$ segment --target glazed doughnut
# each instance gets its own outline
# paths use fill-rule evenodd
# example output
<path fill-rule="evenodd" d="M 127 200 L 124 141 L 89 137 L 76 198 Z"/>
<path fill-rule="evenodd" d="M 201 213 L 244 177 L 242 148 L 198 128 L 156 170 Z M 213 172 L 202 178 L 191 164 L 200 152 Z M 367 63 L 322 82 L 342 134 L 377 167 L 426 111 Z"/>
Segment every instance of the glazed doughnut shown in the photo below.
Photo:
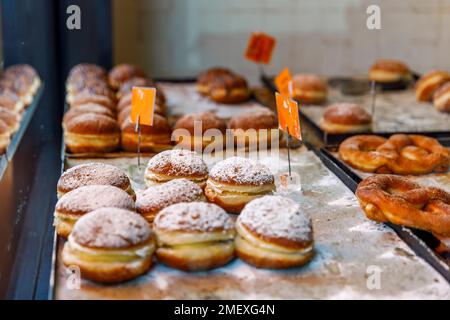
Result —
<path fill-rule="evenodd" d="M 9 127 L 8 126 L 4 121 L 0 119 L 0 155 L 4 154 L 6 152 L 7 148 L 10 143 L 10 136 L 11 136 Z"/>
<path fill-rule="evenodd" d="M 115 116 L 114 112 L 107 108 L 102 105 L 97 104 L 93 103 L 86 103 L 88 104 L 78 105 L 69 109 L 64 116 L 62 121 L 63 127 L 64 128 L 69 121 L 75 117 L 82 114 L 91 113 L 103 115 L 115 120 Z"/>
<path fill-rule="evenodd" d="M 92 185 L 111 185 L 124 190 L 134 198 L 135 194 L 131 186 L 131 183 L 127 175 L 120 169 L 111 165 L 100 163 L 87 163 L 78 165 L 69 169 L 62 174 L 57 185 L 57 194 L 59 199 L 66 193 L 83 186 Z"/>
<path fill-rule="evenodd" d="M 192 150 L 201 150 L 210 144 L 214 146 L 223 146 L 225 139 L 226 124 L 224 120 L 221 119 L 211 112 L 202 112 L 198 113 L 190 114 L 185 115 L 178 119 L 174 126 L 174 130 L 175 140 L 178 146 Z"/>
<path fill-rule="evenodd" d="M 231 157 L 216 164 L 211 170 L 205 189 L 205 195 L 209 201 L 220 206 L 229 212 L 235 213 L 239 213 L 246 204 L 254 199 L 271 193 L 275 190 L 274 179 L 273 175 L 267 167 L 250 159 L 238 157 Z"/>
<path fill-rule="evenodd" d="M 450 193 L 440 189 L 432 187 L 423 187 L 403 177 L 392 175 L 376 175 L 365 179 L 357 186 L 356 195 L 362 208 L 365 212 L 368 218 L 380 222 L 390 222 L 394 224 L 415 228 L 431 232 L 436 235 L 447 237 L 450 236 Z"/>
<path fill-rule="evenodd" d="M 237 236 L 235 240 L 236 252 L 239 258 L 248 263 L 259 268 L 264 268 L 283 269 L 301 266 L 310 261 L 314 254 L 313 232 L 310 218 L 301 209 L 299 204 L 289 198 L 278 196 L 265 196 L 254 200 L 247 204 L 238 218 L 236 224 Z"/>
<path fill-rule="evenodd" d="M 116 121 L 104 115 L 91 113 L 87 113 L 76 116 L 65 124 L 64 139 L 68 150 L 74 153 L 93 153 L 97 152 L 101 153 L 113 151 L 119 147 L 120 143 L 120 128 Z"/>
<path fill-rule="evenodd" d="M 256 108 L 237 114 L 230 119 L 228 123 L 228 128 L 232 130 L 232 134 L 234 138 L 234 142 L 237 147 L 248 147 L 252 149 L 256 149 L 259 147 L 263 148 L 271 146 L 274 136 L 279 138 L 278 123 L 275 113 L 264 107 Z M 264 141 L 263 145 L 260 144 Z"/>
<path fill-rule="evenodd" d="M 450 74 L 444 71 L 436 70 L 438 71 L 432 71 L 423 75 L 416 83 L 415 90 L 417 101 L 431 101 L 433 96 L 434 92 L 446 82 L 450 81 Z"/>
<path fill-rule="evenodd" d="M 14 112 L 6 108 L 0 106 L 0 120 L 2 120 L 7 126 L 9 130 L 10 135 L 11 135 L 17 131 L 19 127 L 19 116 Z"/>
<path fill-rule="evenodd" d="M 156 155 L 149 160 L 145 173 L 146 184 L 150 186 L 167 182 L 173 179 L 185 178 L 198 184 L 202 188 L 205 186 L 208 175 L 208 169 L 206 165 L 199 154 L 187 150 L 176 149 L 164 151 Z"/>
<path fill-rule="evenodd" d="M 437 90 L 436 91 L 433 96 L 433 102 L 435 107 L 438 111 L 445 112 L 450 112 L 450 82 L 448 82 L 441 87 Z"/>
<path fill-rule="evenodd" d="M 234 225 L 232 220 L 225 211 L 216 205 L 202 202 L 192 202 L 190 203 L 180 203 L 172 205 L 160 211 L 154 221 L 154 230 L 156 234 L 158 246 L 156 253 L 158 260 L 169 266 L 186 271 L 193 271 L 213 269 L 224 265 L 231 261 L 234 257 L 234 245 L 233 241 L 235 234 Z"/>
<path fill-rule="evenodd" d="M 108 81 L 111 87 L 116 90 L 119 89 L 121 85 L 132 78 L 137 77 L 145 77 L 145 73 L 138 67 L 130 64 L 119 64 L 114 67 L 108 74 Z"/>
<path fill-rule="evenodd" d="M 335 103 L 326 108 L 320 123 L 321 130 L 331 134 L 339 134 L 353 132 L 364 132 L 371 131 L 372 117 L 364 108 L 356 104 L 350 103 Z"/>
<path fill-rule="evenodd" d="M 147 272 L 152 264 L 152 257 L 156 247 L 154 234 L 145 220 L 140 215 L 126 210 L 114 208 L 101 208 L 87 214 L 78 221 L 64 246 L 62 253 L 62 261 L 67 266 L 79 266 L 82 277 L 99 282 L 114 283 L 132 279 Z"/>
<path fill-rule="evenodd" d="M 140 125 L 141 132 L 140 151 L 143 152 L 160 152 L 171 148 L 171 129 L 166 118 L 155 114 L 153 118 L 153 126 Z M 135 130 L 136 124 L 132 123 L 129 117 L 124 120 L 121 126 L 121 145 L 124 150 L 131 152 L 137 152 L 139 139 L 138 134 Z"/>
<path fill-rule="evenodd" d="M 59 236 L 66 237 L 69 235 L 78 219 L 87 213 L 100 208 L 107 207 L 112 207 L 135 211 L 135 205 L 133 199 L 128 193 L 121 189 L 110 185 L 88 185 L 86 186 L 82 186 L 66 193 L 59 199 L 56 205 L 54 214 L 55 220 L 54 225 Z"/>
<path fill-rule="evenodd" d="M 136 208 L 138 213 L 140 213 L 148 222 L 152 223 L 156 215 L 163 209 L 174 204 L 184 202 L 193 202 L 206 201 L 202 189 L 195 183 L 186 179 L 175 179 L 168 182 L 150 187 L 143 191 L 137 192 Z"/>
<path fill-rule="evenodd" d="M 313 74 L 297 74 L 292 77 L 293 87 L 293 98 L 303 104 L 320 104 L 327 100 L 327 83 L 322 79 L 318 76 Z"/>
<path fill-rule="evenodd" d="M 450 162 L 450 151 L 439 143 L 436 139 L 420 135 L 416 135 L 394 134 L 386 142 L 376 150 L 382 153 L 390 159 L 386 164 L 387 168 L 392 172 L 397 174 L 404 175 L 410 174 L 417 175 L 430 173 L 434 171 L 438 171 L 447 172 Z"/>
<path fill-rule="evenodd" d="M 400 61 L 394 60 L 380 59 L 375 62 L 371 67 L 369 72 L 369 76 L 370 80 L 380 83 L 387 83 L 400 82 L 408 82 L 412 80 L 412 75 L 407 65 L 406 65 Z"/>
<path fill-rule="evenodd" d="M 357 135 L 346 139 L 340 144 L 338 152 L 341 159 L 353 167 L 366 172 L 375 172 L 387 164 L 388 160 L 387 156 L 379 152 L 378 153 L 378 148 L 388 140 L 380 136 L 370 135 Z"/>
<path fill-rule="evenodd" d="M 19 114 L 24 110 L 25 106 L 25 104 L 15 92 L 9 89 L 0 87 L 0 106 L 1 106 Z"/>
<path fill-rule="evenodd" d="M 79 93 L 75 94 L 71 100 L 70 107 L 74 107 L 85 104 L 89 103 L 93 103 L 101 105 L 108 108 L 109 109 L 114 112 L 115 112 L 116 108 L 115 102 L 109 97 L 104 95 L 100 95 L 91 93 L 89 89 L 87 90 L 83 90 Z"/>

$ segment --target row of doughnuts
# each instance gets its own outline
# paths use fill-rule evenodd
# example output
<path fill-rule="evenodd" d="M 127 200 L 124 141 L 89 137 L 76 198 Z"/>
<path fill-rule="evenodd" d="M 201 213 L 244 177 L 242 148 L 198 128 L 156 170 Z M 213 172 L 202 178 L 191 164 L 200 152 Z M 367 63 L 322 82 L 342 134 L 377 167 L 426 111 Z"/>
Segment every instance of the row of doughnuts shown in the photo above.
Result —
<path fill-rule="evenodd" d="M 60 197 L 55 209 L 55 223 L 58 234 L 68 238 L 63 251 L 64 264 L 79 266 L 84 277 L 101 282 L 113 282 L 127 280 L 146 272 L 152 263 L 152 255 L 155 250 L 158 260 L 169 266 L 183 270 L 204 270 L 221 266 L 232 260 L 236 254 L 243 260 L 258 267 L 267 268 L 285 268 L 303 265 L 313 256 L 313 244 L 311 223 L 298 204 L 288 198 L 259 194 L 241 200 L 247 202 L 235 225 L 232 218 L 220 207 L 212 203 L 207 203 L 201 187 L 205 184 L 196 179 L 195 172 L 200 173 L 202 167 L 195 158 L 191 163 L 192 169 L 186 172 L 187 158 L 181 160 L 178 153 L 175 159 L 165 161 L 166 167 L 173 167 L 166 172 L 166 179 L 155 185 L 152 179 L 150 188 L 138 192 L 135 204 L 128 177 L 119 169 L 110 165 L 95 163 L 79 165 L 66 171 L 59 180 L 57 190 Z M 246 187 L 246 190 L 239 190 L 239 194 L 250 191 L 248 187 L 262 185 L 273 180 L 257 172 L 268 169 L 250 161 L 232 159 L 210 171 L 213 177 L 221 176 L 222 180 L 235 188 Z M 189 151 L 182 151 L 185 156 L 194 154 Z"/>
<path fill-rule="evenodd" d="M 374 135 L 357 135 L 346 139 L 340 144 L 338 152 L 340 158 L 354 168 L 367 172 L 384 173 L 393 173 L 401 175 L 419 175 L 434 172 L 446 172 L 450 165 L 450 153 L 449 149 L 441 145 L 436 139 L 421 135 L 394 134 L 387 139 L 383 137 Z"/>
<path fill-rule="evenodd" d="M 418 101 L 432 101 L 435 107 L 438 111 L 445 112 L 450 112 L 450 73 L 440 70 L 435 70 L 425 74 L 417 81 L 416 86 L 416 97 Z"/>
<path fill-rule="evenodd" d="M 39 88 L 41 81 L 39 76 L 34 68 L 25 64 L 11 66 L 4 70 L 0 77 L 0 154 L 4 154 L 11 140 L 11 136 L 18 130 L 23 112 L 27 106 L 31 104 L 36 93 Z"/>

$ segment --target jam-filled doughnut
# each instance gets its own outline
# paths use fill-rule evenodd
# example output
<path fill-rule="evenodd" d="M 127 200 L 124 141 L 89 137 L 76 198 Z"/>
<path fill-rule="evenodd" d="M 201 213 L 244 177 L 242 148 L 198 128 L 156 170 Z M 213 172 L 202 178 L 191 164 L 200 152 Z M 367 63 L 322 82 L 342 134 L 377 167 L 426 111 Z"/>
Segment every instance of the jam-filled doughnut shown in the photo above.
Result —
<path fill-rule="evenodd" d="M 132 188 L 130 180 L 126 174 L 120 169 L 112 165 L 100 163 L 88 163 L 75 166 L 65 171 L 61 176 L 57 184 L 57 194 L 59 199 L 66 193 L 83 186 L 92 185 L 109 185 L 117 187 L 125 191 L 133 197 L 136 197 Z"/>
<path fill-rule="evenodd" d="M 73 227 L 77 220 L 87 213 L 94 210 L 105 207 L 112 207 L 135 211 L 135 205 L 133 199 L 128 193 L 121 189 L 110 185 L 87 185 L 75 189 L 63 195 L 57 202 L 54 215 L 55 219 L 55 227 L 58 235 L 65 237 L 69 235 Z"/>
<path fill-rule="evenodd" d="M 174 179 L 185 178 L 196 183 L 202 188 L 205 186 L 208 175 L 208 169 L 200 155 L 195 152 L 184 150 L 175 149 L 161 152 L 150 159 L 145 172 L 145 179 L 148 186 L 164 183 Z"/>
<path fill-rule="evenodd" d="M 240 157 L 231 157 L 216 164 L 211 170 L 205 189 L 205 195 L 209 201 L 220 206 L 229 212 L 235 213 L 239 213 L 247 203 L 256 198 L 272 193 L 275 189 L 274 180 L 274 176 L 266 166 L 249 159 Z"/>
<path fill-rule="evenodd" d="M 115 208 L 102 208 L 91 212 L 81 218 L 75 225 L 73 230 L 64 246 L 62 253 L 62 261 L 67 266 L 79 266 L 82 277 L 98 282 L 113 283 L 129 280 L 147 272 L 152 264 L 152 258 L 155 251 L 155 236 L 148 224 L 140 215 L 126 210 Z"/>
<path fill-rule="evenodd" d="M 160 211 L 154 221 L 153 227 L 156 234 L 158 246 L 156 253 L 158 260 L 169 266 L 186 271 L 194 271 L 212 269 L 225 265 L 234 258 L 234 241 L 235 233 L 234 224 L 232 220 L 225 211 L 216 205 L 202 202 L 191 202 L 189 203 L 180 203 L 172 205 Z"/>
<path fill-rule="evenodd" d="M 137 212 L 144 216 L 149 222 L 153 222 L 156 215 L 163 209 L 173 204 L 184 202 L 193 202 L 206 201 L 203 191 L 197 184 L 189 180 L 183 178 L 181 179 L 175 179 L 168 182 L 150 187 L 143 191 L 139 191 L 137 194 L 136 206 Z"/>
<path fill-rule="evenodd" d="M 236 252 L 239 258 L 250 264 L 260 268 L 266 268 L 281 269 L 301 266 L 310 261 L 314 254 L 314 246 L 312 226 L 309 216 L 302 211 L 300 205 L 294 201 L 288 198 L 279 196 L 265 196 L 254 200 L 247 204 L 238 218 L 236 224 L 237 236 L 235 242 L 236 248 Z"/>

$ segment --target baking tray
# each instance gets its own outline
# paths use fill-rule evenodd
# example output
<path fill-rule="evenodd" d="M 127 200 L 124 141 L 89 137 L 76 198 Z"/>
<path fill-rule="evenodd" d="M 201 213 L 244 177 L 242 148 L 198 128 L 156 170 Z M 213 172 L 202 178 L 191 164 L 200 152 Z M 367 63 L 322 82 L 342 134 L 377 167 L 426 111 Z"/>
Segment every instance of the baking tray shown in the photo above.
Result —
<path fill-rule="evenodd" d="M 55 237 L 52 274 L 50 281 L 49 298 L 54 299 L 413 299 L 450 299 L 450 286 L 445 278 L 419 257 L 390 229 L 366 219 L 354 196 L 331 171 L 326 168 L 315 154 L 304 147 L 291 152 L 292 166 L 293 171 L 299 173 L 302 179 L 303 192 L 289 195 L 301 203 L 304 209 L 312 218 L 315 235 L 316 254 L 312 261 L 305 267 L 282 271 L 256 269 L 237 259 L 224 267 L 206 272 L 183 272 L 172 269 L 158 263 L 145 275 L 131 281 L 115 285 L 101 285 L 82 279 L 80 289 L 69 289 L 65 284 L 68 275 L 59 260 L 59 254 L 64 240 Z M 144 182 L 142 174 L 138 174 L 136 159 L 124 158 L 100 160 L 123 168 L 131 177 L 134 189 Z M 264 163 L 270 166 L 272 171 L 283 172 L 287 170 L 287 157 L 286 150 L 280 150 L 280 154 L 259 159 Z M 368 268 L 381 268 L 382 274 L 380 290 L 372 290 L 367 286 Z M 88 159 L 65 159 L 65 168 L 84 162 L 92 161 Z M 217 159 L 205 155 L 205 161 L 209 167 L 222 158 L 217 154 Z"/>
<path fill-rule="evenodd" d="M 390 226 L 415 252 L 429 263 L 450 282 L 450 257 L 447 255 L 442 255 L 434 250 L 440 242 L 430 233 L 416 229 L 403 227 L 389 223 L 385 223 Z M 342 181 L 352 192 L 356 192 L 357 186 L 362 179 L 371 174 L 363 174 L 352 168 L 338 158 L 336 154 L 336 147 L 332 146 L 328 146 L 320 149 L 318 155 L 326 166 L 339 177 Z M 422 176 L 416 176 L 410 177 L 417 182 L 424 184 L 425 179 L 430 179 L 435 181 L 433 177 L 439 177 L 440 173 Z M 443 145 L 450 146 L 450 141 L 446 140 L 439 140 Z"/>
<path fill-rule="evenodd" d="M 395 133 L 422 134 L 437 138 L 450 137 L 450 113 L 443 113 L 436 110 L 431 103 L 424 103 L 416 101 L 413 89 L 410 88 L 405 90 L 381 92 L 377 94 L 377 106 L 375 112 L 374 131 L 368 133 L 386 136 Z M 336 134 L 329 134 L 323 131 L 319 125 L 320 119 L 326 106 L 316 106 L 300 105 L 299 110 L 301 117 L 310 124 L 327 145 L 336 145 L 350 136 L 358 133 Z M 342 102 L 354 102 L 366 107 L 367 111 L 371 112 L 370 108 L 371 98 L 369 94 L 357 95 L 343 95 L 338 88 L 339 84 L 346 81 L 352 81 L 352 78 L 328 78 L 330 102 L 327 103 Z M 276 90 L 272 77 L 262 74 L 261 79 L 265 86 L 275 92 Z M 380 105 L 380 99 L 384 100 Z M 389 110 L 399 110 L 391 112 Z"/>
<path fill-rule="evenodd" d="M 7 167 L 9 162 L 13 159 L 15 153 L 20 144 L 20 143 L 37 108 L 44 89 L 44 84 L 42 81 L 40 86 L 33 98 L 33 100 L 27 107 L 23 112 L 20 119 L 20 125 L 17 131 L 13 135 L 10 143 L 7 148 L 6 152 L 0 156 L 0 179 L 1 179 Z"/>

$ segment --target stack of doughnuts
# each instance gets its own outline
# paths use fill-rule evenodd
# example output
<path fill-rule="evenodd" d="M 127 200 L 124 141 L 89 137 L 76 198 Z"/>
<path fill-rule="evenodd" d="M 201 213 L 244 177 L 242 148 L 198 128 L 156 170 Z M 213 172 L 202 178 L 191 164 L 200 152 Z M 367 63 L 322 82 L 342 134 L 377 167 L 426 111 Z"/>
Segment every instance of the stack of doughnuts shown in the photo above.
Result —
<path fill-rule="evenodd" d="M 8 67 L 0 76 L 0 155 L 6 152 L 7 147 L 10 143 L 12 135 L 18 130 L 23 112 L 28 105 L 30 105 L 40 86 L 41 81 L 39 76 L 33 67 L 25 64 L 21 64 Z"/>
<path fill-rule="evenodd" d="M 353 132 L 364 132 L 371 131 L 372 117 L 363 107 L 353 103 L 335 103 L 326 108 L 320 123 L 321 129 L 330 134 L 339 134 Z"/>
<path fill-rule="evenodd" d="M 57 190 L 59 199 L 55 207 L 55 223 L 57 234 L 66 239 L 62 253 L 62 262 L 68 266 L 78 266 L 83 277 L 97 282 L 112 283 L 129 280 L 147 272 L 151 267 L 154 253 L 158 261 L 170 267 L 186 271 L 199 271 L 221 267 L 233 260 L 236 255 L 246 262 L 259 268 L 283 269 L 301 266 L 310 260 L 313 255 L 313 243 L 311 221 L 298 204 L 291 199 L 278 196 L 264 196 L 273 190 L 273 177 L 266 167 L 246 159 L 232 158 L 220 163 L 212 170 L 217 192 L 233 196 L 217 203 L 208 203 L 201 187 L 191 179 L 204 167 L 198 160 L 191 151 L 173 150 L 181 153 L 169 155 L 166 150 L 163 156 L 149 166 L 153 169 L 165 167 L 166 181 L 137 192 L 137 199 L 135 204 L 129 178 L 120 170 L 114 166 L 98 163 L 81 164 L 66 171 L 59 180 Z M 235 225 L 233 218 L 223 209 L 236 208 L 237 202 L 244 208 Z M 189 173 L 191 180 L 185 178 Z"/>
<path fill-rule="evenodd" d="M 327 100 L 327 83 L 322 79 L 318 76 L 313 74 L 297 74 L 292 77 L 293 87 L 293 98 L 302 104 L 321 104 Z"/>
<path fill-rule="evenodd" d="M 238 74 L 226 68 L 217 67 L 206 70 L 197 77 L 197 90 L 200 94 L 209 98 L 213 101 L 220 103 L 229 104 L 241 103 L 247 101 L 250 97 L 251 93 L 245 78 Z"/>
<path fill-rule="evenodd" d="M 66 85 L 66 100 L 70 108 L 64 117 L 62 125 L 64 130 L 66 146 L 69 151 L 75 153 L 103 153 L 115 151 L 121 147 L 124 151 L 136 152 L 138 148 L 138 134 L 135 130 L 135 126 L 130 120 L 131 108 L 131 91 L 134 86 L 155 86 L 153 81 L 146 78 L 142 70 L 134 65 L 122 64 L 115 67 L 108 73 L 102 67 L 92 64 L 83 63 L 73 67 L 69 74 Z M 171 129 L 165 116 L 165 98 L 163 92 L 158 88 L 155 109 L 154 123 L 152 127 L 141 125 L 141 152 L 158 152 L 171 147 Z"/>
<path fill-rule="evenodd" d="M 361 135 L 353 136 L 343 141 L 339 147 L 339 154 L 340 158 L 354 168 L 367 172 L 384 173 L 392 173 L 402 175 L 418 175 L 436 172 L 446 172 L 450 164 L 450 151 L 439 143 L 436 139 L 420 135 L 415 135 L 395 134 L 386 139 L 384 137 L 372 135 Z"/>
<path fill-rule="evenodd" d="M 430 102 L 432 101 L 435 107 L 438 111 L 445 112 L 450 112 L 450 73 L 440 70 L 435 70 L 425 74 L 417 81 L 416 86 L 416 97 L 418 101 Z"/>

